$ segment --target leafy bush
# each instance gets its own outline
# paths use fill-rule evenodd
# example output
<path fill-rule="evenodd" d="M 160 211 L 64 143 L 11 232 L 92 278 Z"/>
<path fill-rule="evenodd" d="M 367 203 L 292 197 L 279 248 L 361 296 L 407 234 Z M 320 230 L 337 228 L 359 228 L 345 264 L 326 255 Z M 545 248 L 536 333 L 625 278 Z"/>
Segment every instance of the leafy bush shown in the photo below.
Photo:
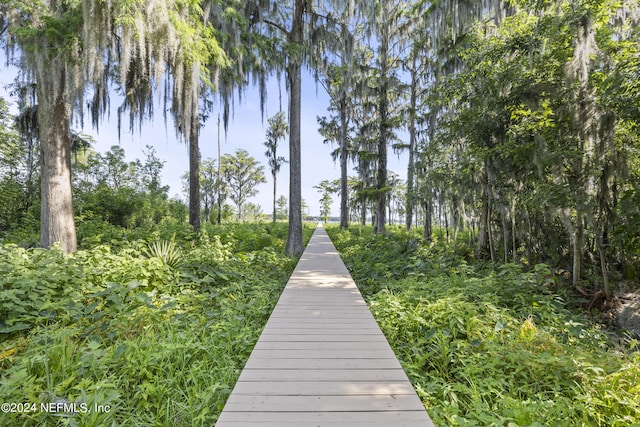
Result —
<path fill-rule="evenodd" d="M 183 256 L 181 251 L 174 241 L 161 240 L 159 241 L 154 241 L 148 244 L 148 248 L 143 249 L 145 255 L 150 258 L 155 257 L 161 260 L 165 264 L 171 267 L 177 267 L 181 263 Z"/>
<path fill-rule="evenodd" d="M 640 423 L 640 357 L 612 343 L 598 325 L 566 308 L 566 296 L 550 291 L 547 285 L 551 275 L 548 266 L 540 265 L 528 272 L 514 264 L 494 265 L 469 264 L 464 256 L 446 247 L 429 245 L 416 236 L 402 231 L 375 237 L 368 229 L 342 232 L 329 228 L 329 232 L 365 297 L 375 317 L 423 401 L 436 425 L 566 426 L 572 425 L 626 426 Z"/>
<path fill-rule="evenodd" d="M 297 261 L 284 256 L 284 239 L 277 237 L 286 234 L 286 224 L 273 231 L 269 247 L 263 237 L 252 235 L 264 229 L 234 225 L 232 230 L 248 238 L 239 243 L 229 231 L 219 234 L 205 229 L 196 236 L 196 242 L 178 237 L 170 244 L 159 244 L 159 249 L 149 249 L 149 242 L 162 241 L 162 233 L 150 232 L 145 240 L 121 240 L 65 255 L 58 249 L 23 249 L 13 245 L 0 246 L 0 315 L 2 319 L 0 334 L 0 401 L 37 404 L 35 413 L 0 413 L 0 425 L 74 425 L 91 426 L 116 425 L 213 425 Z M 39 410 L 41 404 L 75 404 L 77 408 L 102 404 L 101 411 L 50 413 Z M 181 251 L 180 263 L 162 261 L 157 255 L 168 254 Z M 139 236 L 140 230 L 132 231 L 126 237 Z"/>

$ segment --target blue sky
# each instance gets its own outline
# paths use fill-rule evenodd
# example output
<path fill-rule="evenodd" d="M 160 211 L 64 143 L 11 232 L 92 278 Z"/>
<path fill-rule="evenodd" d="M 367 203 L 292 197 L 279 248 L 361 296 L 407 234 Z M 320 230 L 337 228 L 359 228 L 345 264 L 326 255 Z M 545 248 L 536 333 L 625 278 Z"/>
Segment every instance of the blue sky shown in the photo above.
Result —
<path fill-rule="evenodd" d="M 128 121 L 124 126 L 120 141 L 117 136 L 116 97 L 112 96 L 112 117 L 104 120 L 97 132 L 88 125 L 83 129 L 74 129 L 93 136 L 96 141 L 95 149 L 100 152 L 108 151 L 112 145 L 120 145 L 125 151 L 128 160 L 144 159 L 143 149 L 150 144 L 156 149 L 158 157 L 165 161 L 163 172 L 163 184 L 170 186 L 170 197 L 176 195 L 185 201 L 181 177 L 188 169 L 188 157 L 187 146 L 176 138 L 172 122 L 165 124 L 160 106 L 156 108 L 156 113 L 153 120 L 145 123 L 139 132 L 137 126 L 133 135 L 128 133 Z M 266 163 L 264 142 L 268 118 L 277 113 L 280 108 L 278 81 L 274 78 L 268 82 L 268 98 L 263 122 L 260 110 L 258 89 L 253 87 L 247 90 L 240 104 L 236 99 L 234 116 L 230 120 L 227 134 L 221 132 L 221 153 L 233 153 L 238 147 L 249 151 L 265 168 L 268 183 L 258 186 L 259 194 L 249 201 L 260 205 L 265 213 L 271 213 L 273 181 Z M 303 75 L 302 100 L 302 194 L 313 215 L 319 215 L 319 204 L 320 194 L 313 187 L 325 178 L 331 180 L 340 178 L 339 165 L 335 164 L 331 157 L 332 146 L 323 143 L 323 138 L 318 134 L 317 116 L 328 115 L 329 97 L 321 86 L 316 87 L 312 77 L 308 72 Z M 215 111 L 201 130 L 200 141 L 202 159 L 212 158 L 217 159 L 217 115 Z M 389 150 L 389 168 L 405 179 L 406 175 L 406 154 L 399 157 Z M 15 70 L 3 66 L 0 70 L 0 96 L 12 102 L 3 88 L 15 78 Z M 288 196 L 289 168 L 285 163 L 278 176 L 278 195 Z M 282 109 L 288 112 L 288 97 L 282 81 Z M 278 148 L 280 154 L 288 158 L 288 137 Z M 337 194 L 334 198 L 331 215 L 339 216 L 339 204 Z M 350 164 L 350 176 L 355 174 Z"/>

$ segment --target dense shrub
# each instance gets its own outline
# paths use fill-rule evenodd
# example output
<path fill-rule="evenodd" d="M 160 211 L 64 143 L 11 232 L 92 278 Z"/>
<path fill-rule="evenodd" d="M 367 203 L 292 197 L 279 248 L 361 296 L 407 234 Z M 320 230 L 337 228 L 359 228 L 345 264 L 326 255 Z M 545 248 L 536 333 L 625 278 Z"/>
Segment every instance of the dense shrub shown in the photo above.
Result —
<path fill-rule="evenodd" d="M 415 235 L 400 231 L 375 237 L 368 228 L 349 231 L 328 230 L 365 297 L 374 315 L 414 385 L 436 425 L 559 426 L 627 426 L 640 424 L 640 354 L 633 352 L 635 343 L 625 348 L 611 341 L 601 327 L 567 308 L 567 296 L 549 290 L 549 284 L 556 280 L 546 265 L 539 265 L 527 272 L 520 266 L 511 264 L 497 265 L 473 264 L 449 247 L 428 244 Z"/>
<path fill-rule="evenodd" d="M 121 231 L 122 235 L 114 237 L 115 228 L 95 226 L 115 239 L 67 256 L 58 249 L 23 249 L 11 244 L 0 247 L 0 402 L 36 404 L 37 411 L 0 414 L 0 425 L 73 425 L 92 426 L 117 425 L 213 425 L 297 260 L 285 256 L 283 250 L 287 224 L 272 226 L 269 239 L 258 235 L 265 229 L 251 225 L 202 230 L 193 241 L 180 224 L 169 224 L 170 235 L 160 229 L 149 231 L 145 240 L 129 240 L 142 231 Z M 39 409 L 42 403 L 52 404 L 102 405 L 102 411 L 48 413 Z M 86 241 L 105 241 L 104 237 L 86 234 Z M 311 230 L 307 228 L 305 233 L 307 241 Z M 240 242 L 233 234 L 244 236 Z"/>

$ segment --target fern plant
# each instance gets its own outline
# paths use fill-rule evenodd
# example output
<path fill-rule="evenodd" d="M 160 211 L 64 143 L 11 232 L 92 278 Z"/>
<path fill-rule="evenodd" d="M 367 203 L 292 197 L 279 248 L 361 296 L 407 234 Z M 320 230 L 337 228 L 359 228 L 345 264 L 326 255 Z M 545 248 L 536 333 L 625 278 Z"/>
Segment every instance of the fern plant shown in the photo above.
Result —
<path fill-rule="evenodd" d="M 160 259 L 164 264 L 174 268 L 179 266 L 183 259 L 183 255 L 181 249 L 176 245 L 175 241 L 159 240 L 148 243 L 148 247 L 142 250 L 148 258 L 155 257 Z"/>

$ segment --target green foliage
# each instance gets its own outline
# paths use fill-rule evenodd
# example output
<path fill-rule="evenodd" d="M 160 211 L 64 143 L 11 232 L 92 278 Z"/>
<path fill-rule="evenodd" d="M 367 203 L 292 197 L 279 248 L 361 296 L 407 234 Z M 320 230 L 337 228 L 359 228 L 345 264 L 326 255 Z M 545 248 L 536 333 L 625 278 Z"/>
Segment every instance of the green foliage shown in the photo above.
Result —
<path fill-rule="evenodd" d="M 319 199 L 320 205 L 320 216 L 323 220 L 326 223 L 331 212 L 331 205 L 333 201 L 331 194 L 339 192 L 340 185 L 340 181 L 338 180 L 331 181 L 327 180 L 323 180 L 317 185 L 313 187 L 321 194 L 321 198 Z"/>
<path fill-rule="evenodd" d="M 28 152 L 27 148 L 20 139 L 14 123 L 16 118 L 9 114 L 9 105 L 4 99 L 0 97 L 0 238 L 11 232 L 16 232 L 15 240 L 27 244 L 31 243 L 29 230 L 33 231 L 39 218 L 37 192 L 33 185 L 33 177 L 29 180 L 28 165 Z"/>
<path fill-rule="evenodd" d="M 237 209 L 238 219 L 243 219 L 243 208 L 248 198 L 257 194 L 256 186 L 261 183 L 265 183 L 266 179 L 264 175 L 264 167 L 244 149 L 237 149 L 233 155 L 229 154 L 222 155 L 221 163 L 226 185 L 229 191 L 229 197 L 234 203 Z"/>
<path fill-rule="evenodd" d="M 168 187 L 160 185 L 160 177 L 164 162 L 158 160 L 152 147 L 147 146 L 145 161 L 125 162 L 125 153 L 121 147 L 113 146 L 106 154 L 100 154 L 89 148 L 75 153 L 73 166 L 75 219 L 79 247 L 86 249 L 102 243 L 112 244 L 112 241 L 130 241 L 147 238 L 151 232 L 159 239 L 170 240 L 175 234 L 180 239 L 192 236 L 193 230 L 185 221 L 188 210 L 182 201 L 167 198 Z M 0 162 L 0 228 L 0 237 L 4 243 L 14 243 L 24 247 L 39 246 L 39 222 L 40 218 L 38 191 L 22 174 L 12 173 L 9 166 Z M 21 153 L 11 161 L 20 164 L 26 164 L 26 153 Z"/>
<path fill-rule="evenodd" d="M 452 227 L 474 228 L 479 223 L 477 255 L 495 259 L 574 265 L 573 275 L 576 285 L 584 276 L 592 287 L 600 287 L 622 275 L 629 279 L 637 278 L 638 228 L 631 225 L 638 210 L 623 196 L 638 187 L 637 170 L 638 72 L 638 18 L 618 19 L 619 14 L 638 14 L 638 3 L 599 1 L 518 1 L 507 7 L 501 3 L 460 13 L 461 21 L 456 24 L 445 19 L 429 31 L 436 43 L 420 53 L 429 58 L 434 82 L 423 83 L 427 88 L 419 98 L 424 120 L 418 120 L 418 131 L 430 135 L 418 147 L 417 170 L 419 194 L 441 210 L 451 212 Z M 587 243 L 602 241 L 600 245 Z"/>
<path fill-rule="evenodd" d="M 599 326 L 567 308 L 568 296 L 549 290 L 556 279 L 548 266 L 538 265 L 529 271 L 515 264 L 496 266 L 468 262 L 468 253 L 454 250 L 441 244 L 430 245 L 414 234 L 398 230 L 384 236 L 374 236 L 371 228 L 352 228 L 348 231 L 328 230 L 365 297 L 374 315 L 436 424 L 463 426 L 479 425 L 540 426 L 590 425 L 625 426 L 640 422 L 640 402 L 637 398 L 640 372 L 640 357 L 612 342 Z"/>
<path fill-rule="evenodd" d="M 178 223 L 166 223 L 167 230 L 132 231 L 93 222 L 93 231 L 110 233 L 114 239 L 66 256 L 60 249 L 25 249 L 12 245 L 0 245 L 0 400 L 4 402 L 26 402 L 37 405 L 59 403 L 109 406 L 109 410 L 59 414 L 37 411 L 26 414 L 0 413 L 0 425 L 76 425 L 91 426 L 116 425 L 210 425 L 214 424 L 280 293 L 297 260 L 284 255 L 285 224 L 234 225 L 227 227 L 205 226 L 197 235 L 185 234 Z M 85 242 L 105 240 L 105 236 L 92 236 L 86 228 Z M 312 231 L 308 227 L 304 235 L 308 240 Z M 132 240 L 137 235 L 145 240 Z"/>
<path fill-rule="evenodd" d="M 177 246 L 175 241 L 170 241 L 162 240 L 160 241 L 156 241 L 149 243 L 148 248 L 143 249 L 143 253 L 150 258 L 155 257 L 161 260 L 164 264 L 174 268 L 179 266 L 183 259 L 182 251 Z"/>

